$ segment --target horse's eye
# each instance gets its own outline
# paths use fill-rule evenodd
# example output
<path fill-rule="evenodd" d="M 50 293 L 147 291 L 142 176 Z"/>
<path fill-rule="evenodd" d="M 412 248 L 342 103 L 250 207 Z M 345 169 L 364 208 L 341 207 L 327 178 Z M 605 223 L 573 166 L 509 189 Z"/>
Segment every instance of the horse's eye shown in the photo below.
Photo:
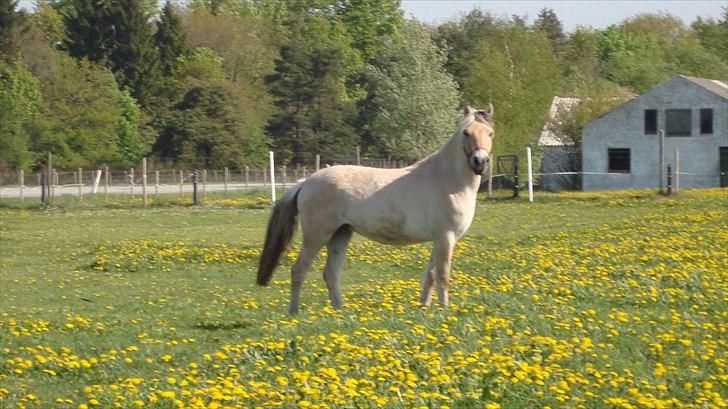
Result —
<path fill-rule="evenodd" d="M 471 136 L 469 131 L 464 131 L 463 133 L 466 138 L 470 138 L 470 136 Z"/>

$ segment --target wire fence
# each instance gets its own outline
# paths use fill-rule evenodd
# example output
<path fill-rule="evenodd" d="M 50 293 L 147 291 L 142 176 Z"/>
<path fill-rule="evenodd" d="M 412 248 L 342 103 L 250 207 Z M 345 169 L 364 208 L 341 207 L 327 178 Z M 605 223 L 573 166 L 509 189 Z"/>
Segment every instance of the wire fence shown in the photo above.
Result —
<path fill-rule="evenodd" d="M 11 171 L 0 172 L 0 200 L 33 200 L 42 199 L 44 203 L 53 202 L 54 198 L 65 196 L 75 196 L 79 198 L 90 195 L 111 195 L 118 194 L 140 196 L 172 194 L 183 195 L 193 193 L 196 185 L 202 195 L 208 192 L 235 192 L 271 189 L 270 168 L 257 168 L 245 167 L 240 169 L 148 168 L 143 164 L 125 170 L 104 168 L 90 170 L 86 169 L 66 170 L 52 169 L 49 177 L 43 172 L 28 173 Z M 519 167 L 519 158 L 514 155 L 495 157 L 490 174 L 484 176 L 480 190 L 493 196 L 494 192 L 501 192 L 498 197 L 518 197 L 531 186 L 535 191 L 582 190 L 585 176 L 601 176 L 615 178 L 629 175 L 609 172 L 588 172 L 571 170 L 549 171 L 543 165 L 539 171 L 533 172 L 530 181 Z M 358 155 L 329 157 L 313 155 L 310 166 L 275 167 L 274 177 L 276 188 L 285 190 L 322 167 L 353 164 L 383 168 L 396 168 L 409 166 L 412 162 L 387 158 L 363 158 Z M 661 188 L 677 190 L 681 183 L 687 186 L 728 186 L 728 174 L 724 172 L 709 174 L 676 171 L 668 168 L 666 184 Z M 561 168 L 573 169 L 576 163 L 568 163 Z"/>

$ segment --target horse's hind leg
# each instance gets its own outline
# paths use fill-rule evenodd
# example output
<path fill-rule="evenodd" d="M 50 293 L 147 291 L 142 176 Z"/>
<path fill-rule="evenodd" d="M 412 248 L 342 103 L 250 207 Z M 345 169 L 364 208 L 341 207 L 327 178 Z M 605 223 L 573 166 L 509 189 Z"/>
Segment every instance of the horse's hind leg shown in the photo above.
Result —
<path fill-rule="evenodd" d="M 328 289 L 332 307 L 338 310 L 342 308 L 343 304 L 343 300 L 341 295 L 340 284 L 341 273 L 343 264 L 346 257 L 346 251 L 351 238 L 353 230 L 350 225 L 343 225 L 335 232 L 327 244 L 328 255 L 323 275 Z"/>
<path fill-rule="evenodd" d="M 312 262 L 317 255 L 322 245 L 313 242 L 304 240 L 297 259 L 292 269 L 291 276 L 291 287 L 290 302 L 288 310 L 288 314 L 294 314 L 298 312 L 299 308 L 301 287 Z"/>

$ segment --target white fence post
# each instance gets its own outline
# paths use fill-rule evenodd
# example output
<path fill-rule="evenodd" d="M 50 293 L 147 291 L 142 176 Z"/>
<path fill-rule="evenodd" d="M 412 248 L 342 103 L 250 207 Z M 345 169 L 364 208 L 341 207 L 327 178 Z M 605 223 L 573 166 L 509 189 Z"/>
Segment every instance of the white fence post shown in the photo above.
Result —
<path fill-rule="evenodd" d="M 97 193 L 99 184 L 100 182 L 102 171 L 99 169 L 95 171 L 95 175 L 93 184 L 92 188 L 92 192 L 93 194 Z"/>
<path fill-rule="evenodd" d="M 274 168 L 275 170 L 274 157 L 274 153 L 273 151 L 269 151 L 270 167 L 270 177 L 271 185 L 272 203 L 275 204 L 276 200 L 275 179 L 275 173 Z"/>
<path fill-rule="evenodd" d="M 528 189 L 528 198 L 529 202 L 533 202 L 533 182 L 532 165 L 531 148 L 527 146 L 526 150 L 527 160 L 527 164 L 528 170 L 527 168 Z"/>

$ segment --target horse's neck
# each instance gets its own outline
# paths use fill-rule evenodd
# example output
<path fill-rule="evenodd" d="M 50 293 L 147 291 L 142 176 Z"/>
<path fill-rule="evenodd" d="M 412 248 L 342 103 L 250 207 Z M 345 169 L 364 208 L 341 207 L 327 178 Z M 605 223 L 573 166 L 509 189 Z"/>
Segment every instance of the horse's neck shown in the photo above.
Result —
<path fill-rule="evenodd" d="M 441 148 L 441 149 L 426 160 L 427 164 L 433 169 L 438 177 L 447 179 L 453 189 L 468 192 L 477 192 L 480 181 L 480 176 L 474 174 L 468 165 L 461 138 L 459 138 L 459 131 L 452 137 Z"/>

